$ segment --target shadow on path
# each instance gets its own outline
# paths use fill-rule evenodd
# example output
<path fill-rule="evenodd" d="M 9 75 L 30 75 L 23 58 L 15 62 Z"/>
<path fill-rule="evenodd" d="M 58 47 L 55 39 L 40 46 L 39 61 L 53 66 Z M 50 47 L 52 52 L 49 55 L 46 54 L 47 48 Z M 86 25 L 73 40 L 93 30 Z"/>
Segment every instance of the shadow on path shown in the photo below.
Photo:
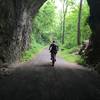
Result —
<path fill-rule="evenodd" d="M 73 64 L 65 62 L 64 60 L 58 57 L 57 60 L 55 67 L 51 67 L 50 59 L 49 58 L 49 54 L 47 50 L 44 50 L 43 52 L 38 55 L 37 56 L 36 58 L 29 62 L 20 65 L 14 66 L 14 70 L 11 73 L 11 74 L 5 77 L 0 79 L 0 100 L 42 100 L 100 100 L 100 77 L 96 72 L 92 72 L 89 70 L 83 67 L 76 64 Z"/>

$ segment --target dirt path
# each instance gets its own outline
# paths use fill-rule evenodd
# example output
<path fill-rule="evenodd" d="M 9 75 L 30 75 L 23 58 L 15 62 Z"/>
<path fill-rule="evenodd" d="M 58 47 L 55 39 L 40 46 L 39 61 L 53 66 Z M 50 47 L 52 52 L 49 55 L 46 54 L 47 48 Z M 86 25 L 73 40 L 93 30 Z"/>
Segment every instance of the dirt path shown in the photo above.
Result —
<path fill-rule="evenodd" d="M 39 54 L 32 60 L 24 64 L 16 65 L 13 66 L 12 70 L 9 75 L 5 76 L 2 78 L 0 78 L 0 100 L 100 100 L 100 77 L 96 72 L 92 72 L 86 68 L 83 67 L 79 65 L 71 63 L 69 63 L 58 57 L 57 56 L 57 61 L 54 68 L 53 66 L 52 68 L 50 61 L 50 57 L 49 52 L 45 49 L 44 51 Z"/>

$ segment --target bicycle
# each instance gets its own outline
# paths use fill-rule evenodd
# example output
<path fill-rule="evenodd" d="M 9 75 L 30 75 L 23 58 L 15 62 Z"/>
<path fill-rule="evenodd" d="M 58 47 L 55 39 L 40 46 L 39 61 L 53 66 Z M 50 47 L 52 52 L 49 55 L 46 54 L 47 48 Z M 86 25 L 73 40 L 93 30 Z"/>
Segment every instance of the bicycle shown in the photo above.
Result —
<path fill-rule="evenodd" d="M 51 54 L 52 66 L 54 66 L 56 61 L 56 54 L 55 53 L 51 53 Z"/>

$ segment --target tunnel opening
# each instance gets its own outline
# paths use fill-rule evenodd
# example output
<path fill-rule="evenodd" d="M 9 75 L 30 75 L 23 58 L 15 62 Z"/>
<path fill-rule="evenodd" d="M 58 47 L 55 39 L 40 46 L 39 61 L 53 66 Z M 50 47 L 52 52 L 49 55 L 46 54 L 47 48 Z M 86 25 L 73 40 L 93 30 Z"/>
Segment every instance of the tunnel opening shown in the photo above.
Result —
<path fill-rule="evenodd" d="M 34 49 L 38 50 L 40 46 L 41 49 L 41 46 L 39 45 L 43 44 L 43 46 L 46 45 L 54 40 L 61 46 L 59 47 L 61 51 L 60 55 L 62 55 L 68 60 L 74 62 L 80 62 L 78 61 L 82 58 L 74 53 L 77 53 L 79 48 L 77 45 L 77 25 L 78 21 L 79 5 L 80 2 L 74 1 L 68 4 L 68 12 L 63 12 L 63 2 L 59 1 L 61 0 L 56 0 L 52 2 L 52 0 L 48 0 L 39 10 L 39 11 L 35 17 L 34 19 L 33 17 L 33 22 L 32 29 L 33 29 L 31 34 L 33 43 L 30 45 L 33 45 L 33 48 L 24 54 L 24 58 L 26 61 L 29 55 L 31 56 L 30 53 L 33 49 L 33 52 L 35 52 Z M 89 15 L 89 9 L 86 1 L 83 2 L 83 3 L 81 19 L 81 24 L 80 26 L 82 31 L 81 34 L 80 40 L 81 43 L 89 38 L 91 32 L 86 20 Z M 65 31 L 65 35 L 64 39 L 65 42 L 62 46 L 63 32 L 64 31 Z M 63 14 L 66 13 L 65 23 L 63 23 Z M 65 24 L 65 29 L 63 29 L 63 24 Z M 65 4 L 64 7 L 66 4 L 65 2 Z M 26 56 L 27 54 L 28 56 Z M 48 47 L 49 49 L 49 46 Z M 67 56 L 64 56 L 65 55 Z"/>

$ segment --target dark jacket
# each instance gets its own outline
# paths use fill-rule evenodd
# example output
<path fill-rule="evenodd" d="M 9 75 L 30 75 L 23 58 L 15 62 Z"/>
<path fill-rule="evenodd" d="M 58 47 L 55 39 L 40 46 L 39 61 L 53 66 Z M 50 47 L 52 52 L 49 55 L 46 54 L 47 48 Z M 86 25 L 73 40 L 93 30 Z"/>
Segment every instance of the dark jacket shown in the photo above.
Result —
<path fill-rule="evenodd" d="M 57 44 L 53 43 L 51 44 L 50 45 L 49 49 L 51 53 L 55 53 L 56 54 L 58 50 L 58 48 Z"/>

